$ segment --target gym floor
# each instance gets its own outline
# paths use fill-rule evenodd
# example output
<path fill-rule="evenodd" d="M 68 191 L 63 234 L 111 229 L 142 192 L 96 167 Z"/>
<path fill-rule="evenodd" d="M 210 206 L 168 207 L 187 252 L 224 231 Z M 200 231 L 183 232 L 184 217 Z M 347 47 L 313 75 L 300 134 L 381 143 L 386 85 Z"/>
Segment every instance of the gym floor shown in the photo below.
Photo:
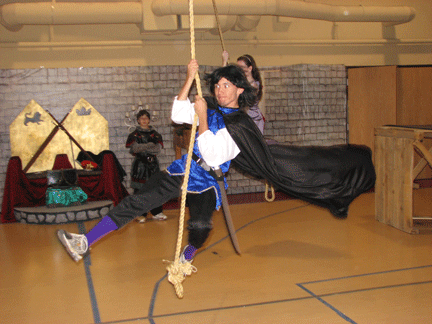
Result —
<path fill-rule="evenodd" d="M 374 193 L 366 193 L 357 198 L 350 207 L 348 219 L 344 220 L 335 219 L 327 210 L 296 200 L 284 200 L 271 202 L 232 204 L 231 209 L 242 253 L 238 256 L 234 251 L 227 233 L 222 211 L 214 214 L 214 228 L 206 246 L 196 256 L 193 264 L 198 270 L 183 281 L 184 296 L 181 300 L 176 295 L 173 285 L 168 282 L 165 260 L 174 260 L 179 224 L 179 209 L 164 210 L 168 217 L 167 221 L 149 221 L 142 224 L 134 222 L 102 239 L 93 246 L 89 257 L 77 263 L 71 259 L 57 240 L 55 233 L 59 227 L 74 233 L 89 231 L 96 221 L 56 225 L 0 224 L 0 310 L 2 323 L 81 323 L 224 323 L 357 323 L 362 324 L 381 323 L 432 323 L 432 232 L 427 228 L 414 236 L 374 220 Z M 415 212 L 430 217 L 432 212 L 432 188 L 415 190 Z M 186 242 L 187 230 L 182 238 Z"/>

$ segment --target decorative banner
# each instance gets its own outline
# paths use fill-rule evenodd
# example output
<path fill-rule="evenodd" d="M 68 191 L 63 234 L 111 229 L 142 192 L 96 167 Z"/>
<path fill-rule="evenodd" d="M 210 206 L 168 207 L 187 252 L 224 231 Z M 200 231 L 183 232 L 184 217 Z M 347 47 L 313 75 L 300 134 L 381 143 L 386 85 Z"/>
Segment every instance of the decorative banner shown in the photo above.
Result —
<path fill-rule="evenodd" d="M 38 172 L 52 169 L 56 154 L 67 154 L 72 165 L 77 168 L 81 168 L 79 164 L 74 161 L 80 150 L 73 142 L 69 136 L 60 128 L 54 133 L 56 126 L 62 120 L 56 121 L 52 116 L 33 100 L 31 101 L 10 125 L 10 132 L 11 152 L 12 156 L 19 156 L 21 160 L 24 169 L 32 159 L 50 135 L 54 135 L 40 154 L 30 167 L 28 172 Z M 102 116 L 85 100 L 81 98 L 75 105 L 63 121 L 62 125 L 79 144 L 83 148 L 98 155 L 101 151 L 109 149 L 108 121 Z"/>
<path fill-rule="evenodd" d="M 109 150 L 109 139 L 108 122 L 95 108 L 88 103 L 85 99 L 81 98 L 74 106 L 63 123 L 64 127 L 79 144 L 84 150 L 89 151 L 97 155 L 104 150 Z M 63 153 L 68 154 L 69 159 L 75 168 L 74 162 L 81 150 L 67 137 L 67 144 L 69 149 Z M 76 161 L 76 167 L 80 169 L 79 163 Z M 66 135 L 63 131 L 59 131 L 62 135 Z"/>
<path fill-rule="evenodd" d="M 23 169 L 33 157 L 33 156 L 51 133 L 55 127 L 53 118 L 38 104 L 33 99 L 24 109 L 10 125 L 11 156 L 19 156 L 22 162 Z M 51 144 L 50 147 L 46 147 L 42 154 L 34 163 L 31 169 L 33 172 L 46 170 L 52 168 L 54 160 L 54 158 L 48 159 L 51 156 L 56 157 Z M 50 166 L 47 165 L 48 162 Z"/>

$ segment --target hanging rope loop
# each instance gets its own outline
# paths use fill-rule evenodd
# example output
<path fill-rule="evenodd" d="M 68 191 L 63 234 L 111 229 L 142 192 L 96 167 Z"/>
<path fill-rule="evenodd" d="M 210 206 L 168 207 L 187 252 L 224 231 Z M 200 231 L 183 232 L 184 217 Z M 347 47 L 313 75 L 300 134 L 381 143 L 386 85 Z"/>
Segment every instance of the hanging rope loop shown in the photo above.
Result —
<path fill-rule="evenodd" d="M 265 198 L 267 202 L 273 202 L 275 199 L 275 191 L 273 185 L 270 185 L 271 189 L 272 197 L 270 198 L 268 197 L 269 187 L 267 180 L 265 183 Z"/>

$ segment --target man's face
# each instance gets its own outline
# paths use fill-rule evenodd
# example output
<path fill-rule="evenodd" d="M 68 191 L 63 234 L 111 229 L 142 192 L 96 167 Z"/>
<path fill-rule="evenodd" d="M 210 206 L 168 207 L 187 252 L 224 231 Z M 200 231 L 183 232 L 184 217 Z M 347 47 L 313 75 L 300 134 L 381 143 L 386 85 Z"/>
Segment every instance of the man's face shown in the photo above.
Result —
<path fill-rule="evenodd" d="M 238 98 L 240 94 L 245 90 L 237 87 L 225 78 L 221 78 L 219 82 L 215 86 L 214 90 L 216 98 L 220 106 L 231 108 L 238 108 Z"/>
<path fill-rule="evenodd" d="M 137 121 L 139 125 L 143 128 L 147 129 L 148 128 L 150 123 L 150 119 L 145 115 L 143 115 L 139 117 Z"/>

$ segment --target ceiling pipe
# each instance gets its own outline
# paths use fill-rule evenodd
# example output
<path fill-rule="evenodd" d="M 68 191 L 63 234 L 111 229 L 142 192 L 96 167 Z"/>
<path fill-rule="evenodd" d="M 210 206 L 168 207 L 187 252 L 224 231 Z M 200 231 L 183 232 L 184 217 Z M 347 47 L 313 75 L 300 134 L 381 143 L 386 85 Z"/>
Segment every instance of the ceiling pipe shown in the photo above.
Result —
<path fill-rule="evenodd" d="M 381 22 L 387 24 L 400 24 L 410 22 L 415 16 L 415 9 L 411 7 L 401 6 L 397 7 L 393 6 L 340 6 L 323 4 L 311 2 L 284 0 L 262 0 L 258 1 L 230 0 L 217 0 L 218 15 L 255 15 L 264 16 L 266 15 L 321 20 L 333 22 Z M 152 11 L 156 16 L 171 15 L 187 15 L 189 10 L 188 1 L 168 0 L 153 0 L 152 5 Z M 210 15 L 214 13 L 214 9 L 211 3 L 207 0 L 194 0 L 194 14 L 199 15 Z"/>
<path fill-rule="evenodd" d="M 237 40 L 226 40 L 225 44 L 235 46 L 254 46 L 261 45 L 284 46 L 335 46 L 339 45 L 343 46 L 347 45 L 360 46 L 377 46 L 388 45 L 401 46 L 424 45 L 432 45 L 432 39 L 414 39 L 396 40 L 374 39 L 357 39 L 335 40 L 331 39 L 325 40 L 283 40 L 265 39 L 263 40 L 245 40 L 241 42 Z M 82 47 L 93 47 L 97 48 L 110 47 L 132 47 L 155 46 L 172 46 L 172 40 L 167 40 L 163 41 L 159 40 L 137 40 L 133 41 L 90 41 L 68 42 L 29 42 L 7 43 L 0 43 L 0 48 L 29 48 L 38 47 L 61 48 L 71 48 L 75 47 L 82 50 Z M 219 40 L 201 40 L 197 46 L 207 46 L 220 44 Z M 188 40 L 178 40 L 175 44 L 187 46 L 191 42 Z"/>
<path fill-rule="evenodd" d="M 70 25 L 93 24 L 140 24 L 143 18 L 141 2 L 49 2 L 37 2 L 35 3 L 12 3 L 4 5 L 0 7 L 0 23 L 10 30 L 15 31 L 21 29 L 23 25 Z"/>
<path fill-rule="evenodd" d="M 223 17 L 219 17 L 219 21 L 221 29 L 222 34 L 223 33 L 227 31 L 235 28 L 235 27 L 238 23 L 238 17 L 234 16 L 221 16 Z M 218 35 L 219 34 L 219 30 L 216 25 L 216 28 L 213 28 L 209 30 L 210 33 L 214 35 Z M 217 24 L 217 22 L 214 23 Z"/>
<path fill-rule="evenodd" d="M 243 16 L 238 16 L 238 17 L 236 25 L 241 31 L 248 31 L 253 29 L 256 28 L 259 23 L 260 19 L 260 16 L 249 16 L 241 15 Z"/>
<path fill-rule="evenodd" d="M 260 16 L 281 16 L 299 18 L 324 20 L 335 22 L 381 22 L 387 24 L 400 24 L 410 22 L 415 16 L 415 10 L 410 7 L 335 6 L 301 1 L 282 0 L 263 0 L 251 2 L 242 0 L 218 0 L 217 3 L 219 15 L 238 16 L 237 25 L 241 30 L 249 30 L 257 26 Z M 142 32 L 145 15 L 150 14 L 143 9 L 143 2 L 54 2 L 11 3 L 0 6 L 0 23 L 8 29 L 14 31 L 21 29 L 23 25 L 67 25 L 90 24 L 138 24 Z M 170 0 L 153 0 L 151 7 L 154 14 L 158 16 L 171 15 L 189 15 L 188 1 Z M 194 15 L 214 15 L 214 9 L 211 2 L 207 0 L 194 0 Z"/>
<path fill-rule="evenodd" d="M 72 25 L 95 24 L 137 24 L 142 33 L 162 32 L 165 33 L 171 31 L 176 32 L 189 29 L 189 24 L 183 28 L 180 26 L 157 30 L 145 30 L 144 23 L 146 19 L 152 20 L 155 15 L 151 12 L 149 0 L 116 2 L 56 2 L 54 0 L 50 2 L 16 3 L 11 3 L 0 6 L 0 23 L 11 31 L 18 31 L 25 25 Z M 237 16 L 224 16 L 220 18 L 221 26 L 223 32 L 233 28 L 237 20 Z M 214 31 L 216 26 L 208 26 L 208 20 L 205 27 L 201 27 L 201 29 Z M 177 14 L 177 20 L 182 19 Z M 197 24 L 196 29 L 200 28 Z"/>

